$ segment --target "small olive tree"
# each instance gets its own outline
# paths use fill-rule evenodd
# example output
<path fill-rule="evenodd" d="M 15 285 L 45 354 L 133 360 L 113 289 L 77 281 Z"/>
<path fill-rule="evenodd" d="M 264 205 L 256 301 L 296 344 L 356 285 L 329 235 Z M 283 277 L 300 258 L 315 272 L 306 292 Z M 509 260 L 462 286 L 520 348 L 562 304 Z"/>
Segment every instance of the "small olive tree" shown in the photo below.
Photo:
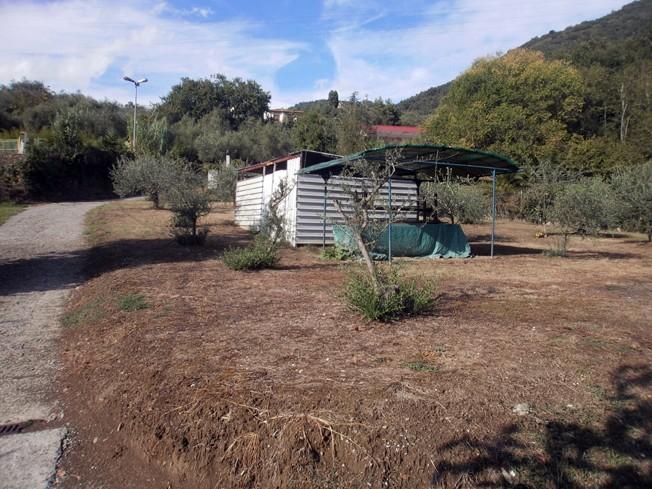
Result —
<path fill-rule="evenodd" d="M 401 316 L 417 314 L 429 308 L 432 302 L 433 284 L 420 285 L 414 280 L 407 280 L 401 276 L 395 267 L 379 268 L 373 259 L 371 252 L 382 232 L 403 213 L 403 208 L 410 205 L 410 201 L 396 202 L 397 206 L 390 208 L 382 190 L 395 173 L 397 160 L 400 156 L 400 151 L 387 152 L 384 162 L 375 162 L 362 159 L 349 162 L 338 181 L 345 198 L 335 198 L 334 203 L 337 211 L 354 241 L 365 265 L 362 271 L 351 270 L 343 289 L 343 296 L 348 306 L 371 320 L 389 320 Z"/>
<path fill-rule="evenodd" d="M 198 230 L 198 222 L 200 218 L 208 214 L 211 209 L 210 193 L 204 185 L 204 180 L 202 175 L 194 172 L 188 164 L 179 174 L 176 182 L 165 189 L 165 197 L 173 214 L 171 222 L 172 233 L 180 244 L 187 245 L 203 244 L 207 234 L 207 229 Z"/>
<path fill-rule="evenodd" d="M 379 207 L 386 212 L 396 216 L 381 197 L 382 188 L 386 185 L 395 172 L 395 165 L 399 154 L 395 152 L 389 152 L 386 157 L 385 161 L 380 163 L 361 159 L 350 162 L 341 174 L 339 185 L 344 194 L 344 198 L 334 198 L 334 204 L 341 218 L 344 222 L 355 243 L 367 269 L 372 285 L 376 291 L 380 290 L 381 286 L 378 270 L 371 254 L 372 249 L 381 233 L 389 223 L 389 219 L 377 220 L 375 216 Z"/>
<path fill-rule="evenodd" d="M 444 177 L 440 177 L 436 181 L 423 184 L 421 188 L 422 198 L 426 205 L 431 208 L 438 217 L 447 217 L 453 225 L 457 221 L 464 224 L 470 224 L 482 222 L 488 213 L 488 203 L 485 193 L 479 184 L 473 183 L 470 179 L 454 178 L 449 171 Z"/>
<path fill-rule="evenodd" d="M 610 185 L 598 177 L 581 179 L 577 182 L 564 185 L 556 196 L 552 209 L 551 216 L 560 229 L 562 238 L 556 254 L 566 256 L 569 236 L 576 233 L 596 236 L 601 229 L 613 224 L 616 216 L 616 209 L 614 195 Z"/>
<path fill-rule="evenodd" d="M 279 251 L 287 239 L 287 231 L 285 213 L 281 208 L 292 188 L 286 179 L 282 179 L 272 194 L 263 215 L 261 225 L 257 228 L 258 233 L 251 244 L 243 248 L 231 248 L 223 253 L 222 260 L 226 266 L 235 270 L 258 270 L 273 267 L 280 259 Z"/>
<path fill-rule="evenodd" d="M 554 163 L 548 160 L 544 160 L 535 165 L 531 165 L 526 169 L 527 181 L 527 189 L 522 193 L 521 208 L 522 217 L 529 221 L 542 226 L 544 235 L 547 231 L 547 224 L 553 220 L 555 198 L 566 184 L 573 182 L 577 179 L 567 171 L 563 166 Z"/>
<path fill-rule="evenodd" d="M 616 199 L 616 208 L 618 212 L 618 221 L 625 229 L 641 232 L 647 235 L 648 242 L 652 242 L 652 161 L 639 165 L 631 166 L 614 175 L 612 181 L 612 185 Z"/>
<path fill-rule="evenodd" d="M 118 161 L 111 172 L 111 176 L 115 193 L 121 197 L 143 194 L 150 200 L 155 208 L 160 207 L 162 197 L 170 187 L 178 182 L 181 174 L 186 171 L 186 162 L 165 156 L 157 156 L 146 154 L 133 159 L 125 158 Z"/>

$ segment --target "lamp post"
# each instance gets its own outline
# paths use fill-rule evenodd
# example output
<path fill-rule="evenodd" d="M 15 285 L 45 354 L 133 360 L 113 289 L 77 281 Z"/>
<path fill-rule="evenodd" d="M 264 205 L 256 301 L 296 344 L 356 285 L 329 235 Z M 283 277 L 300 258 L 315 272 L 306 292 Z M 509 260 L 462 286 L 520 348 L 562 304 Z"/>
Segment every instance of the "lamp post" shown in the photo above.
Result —
<path fill-rule="evenodd" d="M 133 83 L 135 88 L 134 112 L 133 119 L 133 126 L 132 147 L 132 151 L 136 152 L 135 151 L 136 145 L 136 134 L 137 100 L 138 86 L 143 83 L 145 83 L 149 80 L 146 77 L 137 81 L 127 76 L 122 77 L 125 81 Z"/>

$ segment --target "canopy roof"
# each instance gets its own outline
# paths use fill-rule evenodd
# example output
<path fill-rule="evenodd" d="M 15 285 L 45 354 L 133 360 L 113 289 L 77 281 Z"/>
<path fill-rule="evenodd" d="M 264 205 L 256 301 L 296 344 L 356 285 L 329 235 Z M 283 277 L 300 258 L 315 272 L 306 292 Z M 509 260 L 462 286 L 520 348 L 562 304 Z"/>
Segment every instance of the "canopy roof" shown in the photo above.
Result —
<path fill-rule="evenodd" d="M 489 152 L 471 149 L 434 144 L 405 144 L 403 145 L 388 145 L 363 151 L 303 168 L 299 173 L 310 174 L 318 174 L 324 177 L 340 173 L 348 164 L 357 160 L 384 162 L 388 152 L 396 150 L 400 152 L 396 165 L 395 178 L 417 178 L 417 175 L 432 177 L 443 169 L 449 169 L 454 175 L 475 177 L 492 175 L 494 171 L 498 174 L 514 173 L 518 171 L 517 165 L 510 159 L 504 156 Z"/>

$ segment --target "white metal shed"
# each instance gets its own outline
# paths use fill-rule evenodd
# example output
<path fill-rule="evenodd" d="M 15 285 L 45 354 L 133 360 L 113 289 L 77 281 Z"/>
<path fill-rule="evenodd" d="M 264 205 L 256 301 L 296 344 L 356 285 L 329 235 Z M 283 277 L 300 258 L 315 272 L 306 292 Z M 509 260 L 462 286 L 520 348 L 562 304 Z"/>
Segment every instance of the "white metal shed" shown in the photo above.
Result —
<path fill-rule="evenodd" d="M 338 177 L 331 177 L 326 184 L 321 175 L 297 174 L 304 167 L 341 158 L 337 155 L 307 150 L 287 154 L 282 157 L 246 167 L 241 170 L 236 189 L 235 222 L 238 226 L 248 229 L 254 229 L 259 226 L 266 207 L 272 194 L 281 180 L 287 178 L 291 190 L 282 206 L 288 230 L 288 240 L 293 246 L 316 244 L 332 244 L 332 225 L 341 221 L 333 200 L 344 197 L 341 187 L 342 180 Z M 395 203 L 414 201 L 418 195 L 415 181 L 392 180 L 392 197 Z M 379 211 L 377 218 L 387 217 L 383 211 Z M 409 219 L 417 216 L 409 212 L 404 217 Z M 389 192 L 385 188 L 384 195 Z"/>

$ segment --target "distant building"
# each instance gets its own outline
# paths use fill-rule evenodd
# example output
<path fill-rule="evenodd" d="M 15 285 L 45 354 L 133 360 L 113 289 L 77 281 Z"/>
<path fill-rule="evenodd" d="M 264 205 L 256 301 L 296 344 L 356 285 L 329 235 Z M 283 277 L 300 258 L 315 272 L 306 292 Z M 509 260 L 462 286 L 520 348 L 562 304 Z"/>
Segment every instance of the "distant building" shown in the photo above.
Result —
<path fill-rule="evenodd" d="M 419 136 L 422 132 L 422 128 L 415 126 L 404 126 L 382 125 L 371 125 L 368 130 L 368 136 L 372 139 L 376 139 L 388 143 L 405 143 Z"/>
<path fill-rule="evenodd" d="M 303 110 L 285 109 L 271 109 L 264 113 L 264 120 L 272 120 L 282 124 L 290 122 L 295 122 L 303 114 Z"/>

